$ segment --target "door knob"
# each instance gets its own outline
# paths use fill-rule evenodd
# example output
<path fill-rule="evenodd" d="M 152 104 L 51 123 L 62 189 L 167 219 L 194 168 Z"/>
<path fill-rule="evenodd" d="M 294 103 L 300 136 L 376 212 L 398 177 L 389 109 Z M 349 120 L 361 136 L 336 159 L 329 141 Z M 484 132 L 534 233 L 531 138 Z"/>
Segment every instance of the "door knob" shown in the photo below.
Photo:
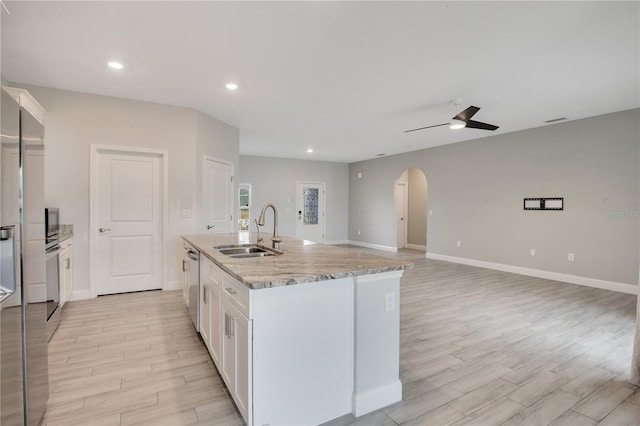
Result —
<path fill-rule="evenodd" d="M 214 225 L 207 225 L 206 229 L 207 227 L 207 229 L 211 229 L 215 227 Z"/>
<path fill-rule="evenodd" d="M 109 231 L 111 231 L 111 229 L 109 228 L 101 228 L 103 227 L 99 228 L 99 232 L 102 233 Z"/>

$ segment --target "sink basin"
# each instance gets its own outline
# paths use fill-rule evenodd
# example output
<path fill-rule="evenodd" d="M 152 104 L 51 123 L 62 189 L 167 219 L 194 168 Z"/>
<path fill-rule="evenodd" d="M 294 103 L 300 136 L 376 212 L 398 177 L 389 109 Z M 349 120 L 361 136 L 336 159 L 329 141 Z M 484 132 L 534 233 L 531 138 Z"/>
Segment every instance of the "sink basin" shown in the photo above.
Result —
<path fill-rule="evenodd" d="M 256 257 L 275 256 L 281 254 L 281 252 L 262 246 L 253 244 L 251 245 L 225 246 L 217 247 L 218 252 L 232 258 L 251 258 Z"/>

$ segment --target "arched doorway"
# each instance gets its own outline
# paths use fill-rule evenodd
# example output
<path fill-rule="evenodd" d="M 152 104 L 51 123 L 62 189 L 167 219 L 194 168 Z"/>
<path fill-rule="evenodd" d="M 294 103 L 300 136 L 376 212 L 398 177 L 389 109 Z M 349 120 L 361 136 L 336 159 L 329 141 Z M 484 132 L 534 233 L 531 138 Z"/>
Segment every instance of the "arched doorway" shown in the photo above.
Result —
<path fill-rule="evenodd" d="M 407 248 L 426 251 L 427 243 L 427 180 L 425 175 L 419 168 L 411 167 L 405 170 L 396 180 L 394 189 L 395 211 L 395 217 L 397 233 L 396 248 Z"/>

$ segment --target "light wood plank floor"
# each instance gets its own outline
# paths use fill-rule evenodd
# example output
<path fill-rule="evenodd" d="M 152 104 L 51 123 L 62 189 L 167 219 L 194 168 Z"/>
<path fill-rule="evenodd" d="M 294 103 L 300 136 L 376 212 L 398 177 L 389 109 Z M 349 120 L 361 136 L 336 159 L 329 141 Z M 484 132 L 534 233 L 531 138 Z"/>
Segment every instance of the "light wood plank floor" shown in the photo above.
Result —
<path fill-rule="evenodd" d="M 567 425 L 640 425 L 640 390 L 627 382 L 635 323 L 635 296 L 426 259 L 423 253 L 405 249 L 394 255 L 414 261 L 417 267 L 406 272 L 401 285 L 401 375 L 404 401 L 357 419 L 348 414 L 327 424 L 331 425 Z M 195 334 L 179 292 L 143 292 L 69 303 L 63 314 L 62 324 L 50 344 L 51 395 L 45 421 L 46 425 L 186 425 L 237 425 L 243 423 L 205 349 Z"/>

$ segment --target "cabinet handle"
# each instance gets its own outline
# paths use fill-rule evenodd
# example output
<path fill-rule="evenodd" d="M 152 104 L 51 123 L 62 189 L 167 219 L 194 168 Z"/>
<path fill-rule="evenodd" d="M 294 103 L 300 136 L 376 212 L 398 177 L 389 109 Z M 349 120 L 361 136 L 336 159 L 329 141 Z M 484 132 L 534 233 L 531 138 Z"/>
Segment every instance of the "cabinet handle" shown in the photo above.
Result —
<path fill-rule="evenodd" d="M 228 293 L 232 295 L 236 295 L 237 293 L 238 292 L 234 289 L 229 287 L 225 287 L 225 291 Z"/>
<path fill-rule="evenodd" d="M 207 292 L 206 287 L 203 286 L 202 289 L 202 300 L 204 304 L 207 304 Z"/>
<path fill-rule="evenodd" d="M 229 337 L 228 336 L 229 334 L 228 331 L 228 315 L 229 314 L 225 313 L 225 336 Z"/>
<path fill-rule="evenodd" d="M 187 262 L 188 261 L 184 260 L 182 262 L 182 268 L 183 272 L 186 272 L 188 270 L 187 267 Z"/>
<path fill-rule="evenodd" d="M 71 259 L 69 258 L 66 259 L 66 263 L 65 267 L 66 269 L 70 269 L 71 267 Z"/>
<path fill-rule="evenodd" d="M 230 338 L 235 335 L 235 319 L 232 317 L 230 317 Z"/>

